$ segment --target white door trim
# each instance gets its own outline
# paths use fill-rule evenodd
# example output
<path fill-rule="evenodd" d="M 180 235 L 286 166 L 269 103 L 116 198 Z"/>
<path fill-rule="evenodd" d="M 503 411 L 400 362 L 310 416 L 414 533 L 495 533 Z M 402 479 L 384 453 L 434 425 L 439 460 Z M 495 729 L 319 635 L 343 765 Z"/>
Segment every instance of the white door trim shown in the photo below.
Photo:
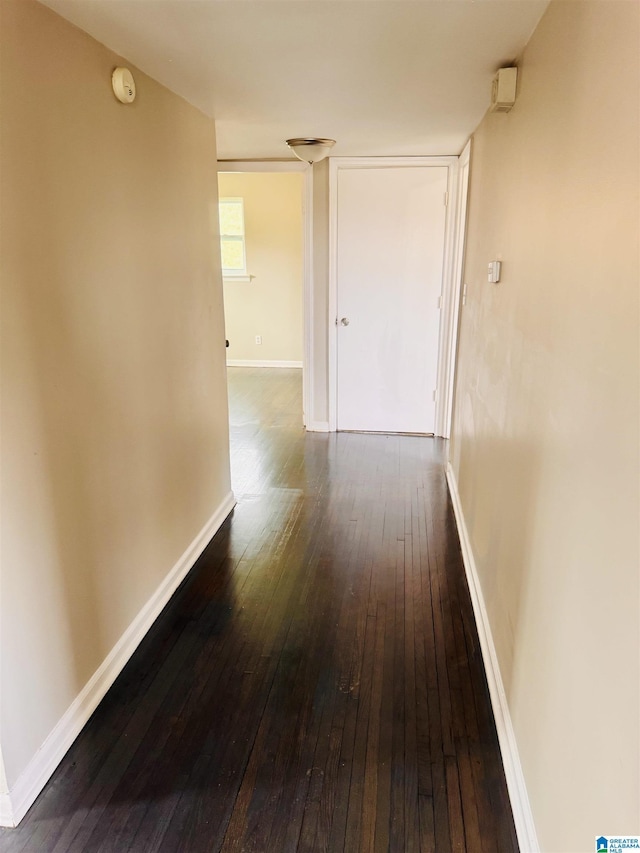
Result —
<path fill-rule="evenodd" d="M 337 205 L 338 174 L 341 169 L 362 169 L 425 166 L 429 167 L 446 166 L 448 170 L 448 199 L 445 232 L 445 239 L 438 353 L 438 388 L 435 413 L 436 435 L 448 436 L 450 428 L 450 408 L 449 394 L 442 392 L 450 387 L 453 362 L 451 347 L 454 341 L 453 323 L 458 311 L 454 307 L 458 300 L 454 292 L 454 257 L 456 218 L 456 199 L 458 164 L 458 156 L 432 157 L 428 156 L 420 157 L 408 156 L 404 157 L 358 157 L 330 158 L 329 193 L 329 283 L 328 306 L 328 389 L 329 431 L 336 431 L 337 425 L 337 223 L 338 212 Z"/>
<path fill-rule="evenodd" d="M 463 272 L 471 149 L 472 142 L 470 138 L 458 159 L 455 178 L 455 188 L 451 194 L 453 202 L 450 206 L 450 214 L 452 218 L 451 244 L 446 251 L 451 265 L 445 277 L 448 284 L 443 291 L 441 334 L 441 358 L 439 364 L 438 386 L 441 405 L 439 412 L 442 419 L 438 426 L 441 431 L 437 433 L 446 438 L 450 437 L 452 422 L 458 335 Z"/>
<path fill-rule="evenodd" d="M 302 371 L 303 391 L 303 424 L 309 430 L 313 416 L 314 385 L 313 342 L 313 266 L 312 262 L 313 242 L 313 171 L 309 165 L 300 161 L 271 161 L 265 160 L 237 161 L 218 161 L 218 173 L 235 173 L 239 172 L 264 173 L 302 173 L 304 178 L 303 191 L 303 208 L 302 212 L 303 230 L 303 353 Z"/>

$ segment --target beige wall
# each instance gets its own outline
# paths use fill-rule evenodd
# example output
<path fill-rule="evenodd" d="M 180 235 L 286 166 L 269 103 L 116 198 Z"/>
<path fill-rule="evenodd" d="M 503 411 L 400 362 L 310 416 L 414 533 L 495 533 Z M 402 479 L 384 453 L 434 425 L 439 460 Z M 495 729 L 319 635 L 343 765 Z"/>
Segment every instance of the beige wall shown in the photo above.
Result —
<path fill-rule="evenodd" d="M 122 106 L 113 96 L 109 77 L 119 58 L 36 2 L 0 2 L 2 135 L 0 139 L 2 267 L 2 607 L 0 624 L 2 648 L 1 740 L 9 786 L 13 786 L 41 744 L 161 582 L 230 491 L 222 297 L 217 245 L 216 156 L 214 122 L 138 71 L 138 97 L 132 106 Z"/>
<path fill-rule="evenodd" d="M 551 2 L 520 63 L 520 89 L 517 104 L 509 115 L 488 114 L 474 136 L 466 269 L 468 296 L 462 315 L 454 425 L 451 455 L 500 663 L 541 848 L 546 853 L 592 850 L 596 834 L 640 833 L 639 744 L 639 534 L 638 474 L 639 309 L 638 86 L 639 5 L 629 2 Z M 497 286 L 486 283 L 486 264 L 497 257 L 503 259 L 503 279 Z"/>
<path fill-rule="evenodd" d="M 302 203 L 303 175 L 299 173 L 219 173 L 219 193 L 221 197 L 242 197 L 244 201 L 247 268 L 250 275 L 256 277 L 249 283 L 224 280 L 226 335 L 230 342 L 228 359 L 303 362 L 303 236 Z M 257 335 L 263 337 L 261 346 L 254 343 Z"/>

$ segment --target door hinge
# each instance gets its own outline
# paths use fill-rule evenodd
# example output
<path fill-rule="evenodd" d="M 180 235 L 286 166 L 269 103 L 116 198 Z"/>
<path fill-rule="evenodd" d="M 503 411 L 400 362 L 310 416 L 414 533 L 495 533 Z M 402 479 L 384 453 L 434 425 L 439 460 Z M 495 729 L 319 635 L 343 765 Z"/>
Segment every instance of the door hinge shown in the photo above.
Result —
<path fill-rule="evenodd" d="M 449 195 L 448 191 L 444 193 L 444 206 L 448 206 L 448 201 Z"/>
<path fill-rule="evenodd" d="M 436 388 L 433 392 L 433 401 L 436 402 L 437 400 L 437 390 Z"/>
<path fill-rule="evenodd" d="M 441 297 L 438 297 L 437 303 L 437 307 L 439 311 L 441 308 Z"/>

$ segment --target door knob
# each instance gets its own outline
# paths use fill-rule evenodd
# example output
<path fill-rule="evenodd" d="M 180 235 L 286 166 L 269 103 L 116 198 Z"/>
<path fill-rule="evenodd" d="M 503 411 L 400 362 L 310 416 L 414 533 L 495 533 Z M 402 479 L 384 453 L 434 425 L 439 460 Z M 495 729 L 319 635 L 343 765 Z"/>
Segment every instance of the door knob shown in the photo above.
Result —
<path fill-rule="evenodd" d="M 341 325 L 344 326 L 348 326 L 349 324 L 349 320 L 347 317 L 343 317 L 341 320 Z"/>

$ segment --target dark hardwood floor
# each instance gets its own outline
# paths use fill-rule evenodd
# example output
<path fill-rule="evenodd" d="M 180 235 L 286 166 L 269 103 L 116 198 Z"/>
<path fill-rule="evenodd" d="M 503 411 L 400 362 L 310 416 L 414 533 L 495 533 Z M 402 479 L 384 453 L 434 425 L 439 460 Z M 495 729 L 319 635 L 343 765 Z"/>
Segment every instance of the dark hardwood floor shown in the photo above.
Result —
<path fill-rule="evenodd" d="M 230 369 L 233 485 L 239 503 L 128 664 L 20 826 L 0 833 L 0 851 L 10 853 L 234 851 L 356 851 L 501 853 L 518 849 L 460 550 L 443 470 L 445 442 L 433 438 L 354 434 L 306 434 L 302 428 L 300 370 Z"/>

